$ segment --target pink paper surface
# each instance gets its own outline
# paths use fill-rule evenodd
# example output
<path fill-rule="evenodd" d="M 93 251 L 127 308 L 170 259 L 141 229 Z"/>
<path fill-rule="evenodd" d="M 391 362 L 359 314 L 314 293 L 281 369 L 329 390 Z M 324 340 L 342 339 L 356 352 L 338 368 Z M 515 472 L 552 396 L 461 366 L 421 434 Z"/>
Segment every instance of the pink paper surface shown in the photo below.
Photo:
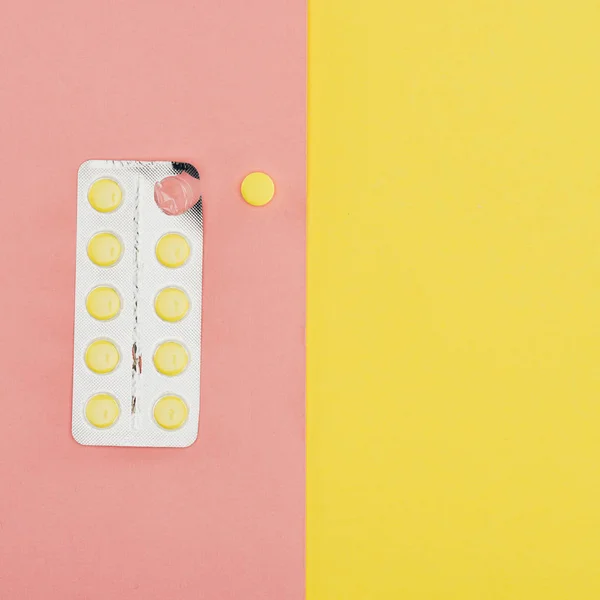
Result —
<path fill-rule="evenodd" d="M 0 28 L 0 168 L 3 212 L 0 224 L 0 598 L 11 599 L 301 600 L 304 596 L 304 325 L 305 295 L 305 0 L 185 0 L 178 3 L 154 0 L 21 2 L 4 3 Z M 201 415 L 199 441 L 185 450 L 80 447 L 70 436 L 77 168 L 81 162 L 93 158 L 188 160 L 200 170 L 205 214 L 205 249 Z M 238 194 L 241 179 L 255 169 L 271 174 L 278 192 L 265 208 L 248 207 Z"/>

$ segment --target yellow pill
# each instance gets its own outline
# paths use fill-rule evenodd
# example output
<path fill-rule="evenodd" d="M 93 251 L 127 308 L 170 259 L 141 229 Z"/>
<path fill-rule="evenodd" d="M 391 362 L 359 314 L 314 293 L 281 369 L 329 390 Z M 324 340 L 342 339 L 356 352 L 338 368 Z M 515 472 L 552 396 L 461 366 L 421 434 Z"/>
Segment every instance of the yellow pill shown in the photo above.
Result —
<path fill-rule="evenodd" d="M 90 315 L 95 319 L 103 321 L 112 319 L 119 313 L 121 306 L 120 298 L 116 290 L 110 287 L 97 287 L 88 294 L 86 301 L 86 307 Z"/>
<path fill-rule="evenodd" d="M 85 354 L 85 362 L 89 369 L 98 374 L 104 374 L 112 372 L 118 364 L 120 359 L 120 355 L 116 346 L 111 341 L 99 339 L 92 342 L 88 347 Z"/>
<path fill-rule="evenodd" d="M 189 307 L 189 300 L 185 292 L 177 288 L 165 288 L 159 292 L 155 300 L 155 310 L 159 317 L 165 321 L 170 322 L 175 322 L 180 320 L 187 314 Z"/>
<path fill-rule="evenodd" d="M 87 251 L 88 256 L 93 263 L 99 266 L 106 267 L 114 265 L 120 259 L 122 252 L 122 245 L 119 239 L 114 234 L 103 232 L 105 233 L 99 233 L 93 236 L 88 244 Z"/>
<path fill-rule="evenodd" d="M 103 393 L 93 396 L 88 402 L 85 409 L 86 417 L 89 423 L 95 427 L 100 428 L 107 428 L 114 424 L 118 418 L 120 413 L 119 405 L 116 399 L 110 394 Z"/>
<path fill-rule="evenodd" d="M 275 191 L 274 182 L 267 174 L 260 172 L 253 172 L 246 176 L 241 185 L 241 193 L 246 202 L 254 206 L 262 206 L 270 202 L 274 195 Z"/>
<path fill-rule="evenodd" d="M 162 397 L 155 405 L 153 413 L 155 421 L 163 428 L 169 430 L 174 430 L 180 428 L 186 421 L 188 414 L 188 409 L 186 404 L 180 397 L 171 395 Z"/>
<path fill-rule="evenodd" d="M 92 207 L 99 212 L 106 213 L 114 211 L 121 204 L 122 198 L 122 191 L 118 183 L 110 179 L 100 179 L 93 183 L 88 192 L 88 200 Z"/>
<path fill-rule="evenodd" d="M 161 237 L 156 246 L 156 254 L 157 258 L 161 264 L 167 267 L 172 268 L 181 267 L 187 260 L 190 253 L 190 247 L 186 239 L 182 235 L 171 233 Z"/>
<path fill-rule="evenodd" d="M 186 350 L 180 343 L 172 342 L 166 342 L 160 345 L 155 352 L 153 359 L 156 369 L 162 374 L 169 376 L 174 376 L 180 374 L 186 367 L 188 363 L 188 354 Z"/>

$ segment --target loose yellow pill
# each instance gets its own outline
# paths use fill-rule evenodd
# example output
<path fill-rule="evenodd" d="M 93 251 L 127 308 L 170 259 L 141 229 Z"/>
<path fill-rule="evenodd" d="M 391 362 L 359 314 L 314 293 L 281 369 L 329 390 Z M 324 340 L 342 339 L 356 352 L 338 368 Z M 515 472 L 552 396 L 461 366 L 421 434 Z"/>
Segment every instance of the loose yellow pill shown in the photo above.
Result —
<path fill-rule="evenodd" d="M 88 256 L 93 263 L 99 266 L 106 267 L 114 265 L 120 259 L 122 252 L 122 245 L 119 239 L 113 234 L 104 232 L 94 235 L 88 243 L 87 252 Z"/>
<path fill-rule="evenodd" d="M 188 354 L 185 348 L 179 343 L 170 341 L 160 345 L 155 352 L 153 359 L 156 369 L 162 374 L 169 376 L 174 376 L 180 374 L 186 367 L 188 363 Z"/>
<path fill-rule="evenodd" d="M 156 254 L 157 258 L 162 265 L 171 268 L 181 267 L 188 259 L 190 252 L 190 247 L 188 242 L 182 235 L 171 233 L 161 237 L 156 246 Z"/>
<path fill-rule="evenodd" d="M 110 287 L 97 287 L 88 294 L 86 301 L 86 307 L 90 315 L 95 319 L 103 321 L 112 319 L 119 313 L 121 306 L 120 298 L 116 290 Z"/>
<path fill-rule="evenodd" d="M 115 398 L 109 394 L 104 393 L 93 396 L 88 402 L 85 409 L 86 417 L 89 423 L 95 427 L 100 428 L 106 428 L 111 426 L 118 419 L 120 412 L 119 404 Z"/>
<path fill-rule="evenodd" d="M 159 292 L 155 300 L 155 310 L 159 317 L 165 321 L 170 322 L 175 322 L 180 320 L 187 314 L 189 307 L 189 300 L 185 292 L 177 288 L 165 288 Z"/>
<path fill-rule="evenodd" d="M 241 185 L 241 193 L 246 202 L 254 206 L 262 206 L 270 202 L 274 195 L 275 189 L 273 180 L 266 174 L 261 172 L 253 172 L 246 176 Z"/>
<path fill-rule="evenodd" d="M 85 355 L 85 362 L 89 369 L 96 373 L 101 374 L 109 373 L 113 371 L 119 363 L 120 355 L 116 345 L 109 341 L 100 339 L 93 342 L 88 346 Z"/>
<path fill-rule="evenodd" d="M 169 430 L 174 430 L 180 428 L 186 421 L 188 414 L 188 409 L 186 404 L 180 397 L 171 395 L 162 397 L 155 405 L 153 413 L 155 421 L 163 428 Z"/>
<path fill-rule="evenodd" d="M 121 204 L 122 198 L 122 191 L 118 183 L 110 179 L 100 179 L 93 183 L 88 192 L 88 200 L 92 207 L 99 212 L 106 213 L 114 211 Z"/>

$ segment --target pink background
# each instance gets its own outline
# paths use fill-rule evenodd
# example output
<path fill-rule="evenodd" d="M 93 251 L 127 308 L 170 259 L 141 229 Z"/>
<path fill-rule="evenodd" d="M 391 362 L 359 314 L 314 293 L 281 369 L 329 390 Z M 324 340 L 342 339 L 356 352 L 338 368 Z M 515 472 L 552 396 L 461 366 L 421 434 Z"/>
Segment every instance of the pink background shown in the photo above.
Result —
<path fill-rule="evenodd" d="M 0 232 L 0 597 L 10 599 L 299 600 L 304 597 L 304 311 L 305 179 L 305 0 L 210 0 L 171 2 L 154 0 L 19 2 L 4 3 L 0 28 L 0 166 L 3 211 Z M 77 167 L 89 158 L 177 159 L 194 163 L 202 174 L 205 216 L 204 323 L 200 433 L 198 443 L 186 450 L 89 448 L 77 445 L 70 436 L 76 188 Z M 274 201 L 264 209 L 247 206 L 237 192 L 243 176 L 256 168 L 272 174 L 278 190 Z"/>

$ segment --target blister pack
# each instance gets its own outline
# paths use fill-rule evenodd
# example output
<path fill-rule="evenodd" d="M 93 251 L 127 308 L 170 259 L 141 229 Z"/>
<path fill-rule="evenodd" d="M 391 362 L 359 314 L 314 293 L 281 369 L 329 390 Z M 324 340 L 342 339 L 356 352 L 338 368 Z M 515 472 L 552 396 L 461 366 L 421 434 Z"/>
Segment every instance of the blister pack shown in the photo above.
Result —
<path fill-rule="evenodd" d="M 186 447 L 197 439 L 200 404 L 200 376 L 203 232 L 202 204 L 197 195 L 183 214 L 169 214 L 170 190 L 183 190 L 190 197 L 195 195 L 199 174 L 189 163 L 91 160 L 81 165 L 78 177 L 72 432 L 75 440 L 84 445 L 119 446 Z"/>

